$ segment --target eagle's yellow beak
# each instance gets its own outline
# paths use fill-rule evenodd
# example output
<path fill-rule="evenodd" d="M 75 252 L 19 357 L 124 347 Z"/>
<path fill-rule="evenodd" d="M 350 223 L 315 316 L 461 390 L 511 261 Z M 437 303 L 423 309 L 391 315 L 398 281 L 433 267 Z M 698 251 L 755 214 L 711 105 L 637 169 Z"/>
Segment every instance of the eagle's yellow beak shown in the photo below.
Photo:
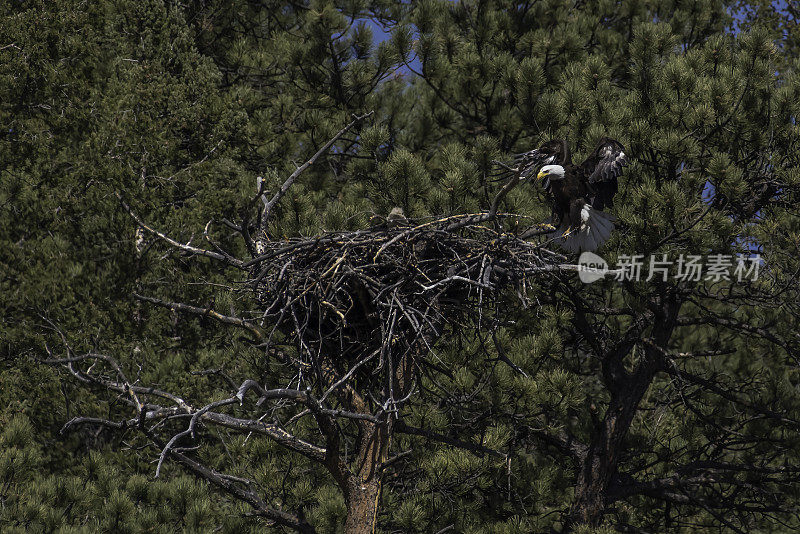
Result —
<path fill-rule="evenodd" d="M 547 172 L 543 170 L 539 172 L 537 176 L 537 180 L 540 180 L 548 176 L 548 172 Z"/>

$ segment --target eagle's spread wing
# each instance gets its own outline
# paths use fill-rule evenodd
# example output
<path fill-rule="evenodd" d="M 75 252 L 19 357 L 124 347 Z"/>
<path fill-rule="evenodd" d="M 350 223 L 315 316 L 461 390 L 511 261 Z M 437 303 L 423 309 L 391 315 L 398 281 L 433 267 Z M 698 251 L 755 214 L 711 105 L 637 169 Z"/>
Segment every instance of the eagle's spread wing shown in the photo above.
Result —
<path fill-rule="evenodd" d="M 552 164 L 564 165 L 569 163 L 569 154 L 567 144 L 565 140 L 551 140 L 536 149 L 514 155 L 511 160 L 505 163 L 507 168 L 500 169 L 495 175 L 497 181 L 507 179 L 513 176 L 513 172 L 509 168 L 518 170 L 521 178 L 527 178 L 535 175 L 542 166 Z"/>
<path fill-rule="evenodd" d="M 603 137 L 596 148 L 579 167 L 579 175 L 588 185 L 595 194 L 591 200 L 593 208 L 601 210 L 613 206 L 613 198 L 617 191 L 617 179 L 622 173 L 623 168 L 629 163 L 623 145 L 614 139 Z"/>

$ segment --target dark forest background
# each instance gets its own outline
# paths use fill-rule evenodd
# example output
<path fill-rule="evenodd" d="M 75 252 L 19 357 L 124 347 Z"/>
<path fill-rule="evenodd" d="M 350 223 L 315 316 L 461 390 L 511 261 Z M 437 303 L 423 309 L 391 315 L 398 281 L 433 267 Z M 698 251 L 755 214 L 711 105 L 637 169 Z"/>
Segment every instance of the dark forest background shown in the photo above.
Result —
<path fill-rule="evenodd" d="M 568 138 L 578 161 L 606 134 L 622 141 L 631 157 L 614 212 L 620 222 L 612 240 L 598 252 L 612 263 L 623 254 L 761 254 L 759 281 L 715 280 L 581 284 L 575 275 L 543 276 L 521 300 L 511 290 L 506 305 L 516 320 L 499 328 L 488 347 L 480 335 L 438 339 L 431 368 L 400 415 L 412 431 L 391 441 L 392 463 L 383 474 L 375 532 L 508 533 L 560 531 L 655 532 L 707 529 L 728 532 L 796 532 L 800 461 L 800 216 L 800 13 L 794 4 L 719 0 L 339 1 L 5 0 L 0 5 L 0 530 L 4 532 L 342 532 L 350 504 L 326 469 L 268 439 L 211 428 L 185 453 L 212 467 L 253 481 L 266 504 L 293 517 L 285 522 L 254 514 L 251 506 L 168 460 L 154 478 L 160 450 L 136 432 L 91 425 L 60 431 L 76 415 L 118 419 L 126 408 L 118 396 L 83 384 L 62 367 L 38 361 L 70 350 L 114 355 L 131 378 L 202 404 L 231 395 L 221 376 L 306 387 L 249 339 L 211 319 L 145 303 L 133 293 L 234 313 L 236 278 L 214 263 L 178 251 L 138 229 L 119 197 L 147 222 L 182 242 L 206 248 L 203 232 L 210 219 L 214 241 L 241 258 L 251 252 L 224 221 L 242 222 L 260 175 L 273 190 L 354 116 L 374 112 L 304 173 L 276 208 L 267 233 L 275 240 L 365 228 L 398 205 L 413 220 L 487 210 L 501 184 L 491 182 L 492 162 L 556 138 Z M 543 223 L 551 214 L 543 192 L 524 183 L 504 198 L 502 209 Z M 301 421 L 295 431 L 313 438 L 315 430 Z"/>

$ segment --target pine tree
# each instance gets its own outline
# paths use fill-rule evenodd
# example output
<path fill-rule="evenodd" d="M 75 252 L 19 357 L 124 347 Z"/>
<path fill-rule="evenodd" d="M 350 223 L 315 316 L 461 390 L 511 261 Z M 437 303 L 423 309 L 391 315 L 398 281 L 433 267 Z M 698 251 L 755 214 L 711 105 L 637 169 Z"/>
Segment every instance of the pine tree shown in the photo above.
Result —
<path fill-rule="evenodd" d="M 0 372 L 0 527 L 4 530 L 214 530 L 337 531 L 474 532 L 613 529 L 631 531 L 698 529 L 791 531 L 797 528 L 797 355 L 798 141 L 797 8 L 762 2 L 583 1 L 493 2 L 196 2 L 179 5 L 157 1 L 4 4 L 0 41 L 4 167 L 0 173 L 3 345 Z M 166 446 L 132 430 L 115 431 L 92 425 L 61 434 L 59 429 L 76 414 L 116 422 L 131 414 L 119 395 L 83 388 L 66 374 L 30 359 L 54 357 L 60 351 L 113 353 L 133 381 L 178 393 L 193 405 L 224 399 L 247 377 L 277 389 L 298 379 L 281 360 L 298 354 L 269 352 L 236 329 L 218 324 L 206 309 L 232 316 L 244 311 L 232 271 L 168 246 L 139 227 L 118 199 L 152 228 L 165 229 L 179 242 L 245 257 L 256 252 L 241 231 L 273 241 L 365 227 L 400 206 L 410 221 L 488 210 L 502 185 L 490 182 L 494 160 L 553 138 L 567 138 L 578 160 L 605 134 L 623 141 L 633 162 L 622 178 L 616 236 L 598 252 L 613 265 L 631 254 L 681 256 L 759 252 L 763 260 L 759 280 L 604 281 L 586 285 L 567 272 L 534 278 L 480 313 L 486 329 L 452 329 L 439 338 L 416 392 L 402 408 L 377 465 L 391 458 L 362 517 L 354 517 L 353 499 L 327 468 L 271 440 L 202 429 L 194 436 L 200 449 L 176 451 L 213 470 L 253 482 L 271 517 L 247 516 L 261 509 L 230 488 L 213 488 L 168 460 L 154 482 L 152 463 Z M 356 114 L 375 114 L 337 140 L 332 150 L 304 172 L 261 227 L 251 204 L 258 175 L 270 193 Z M 501 211 L 523 215 L 486 224 L 511 234 L 551 216 L 544 193 L 525 182 L 505 196 Z M 311 442 L 320 436 L 320 425 L 299 416 L 291 431 Z M 342 434 L 348 461 L 363 427 L 348 422 Z M 368 18 L 391 29 L 392 38 L 376 46 Z M 136 293 L 156 302 L 191 302 L 201 314 L 134 298 Z M 259 410 L 249 395 L 242 410 Z"/>
<path fill-rule="evenodd" d="M 784 255 L 796 240 L 797 144 L 795 59 L 779 51 L 791 49 L 797 22 L 763 4 L 744 24 L 749 31 L 733 36 L 727 4 L 717 3 L 582 2 L 578 9 L 563 1 L 525 4 L 425 2 L 415 12 L 422 80 L 417 82 L 426 106 L 419 110 L 420 122 L 439 116 L 443 140 L 471 146 L 476 133 L 489 136 L 502 151 L 524 151 L 550 138 L 567 138 L 581 156 L 606 133 L 624 141 L 634 159 L 623 186 L 623 199 L 616 211 L 622 223 L 617 238 L 604 248 L 606 258 L 618 261 L 622 254 L 693 254 L 761 252 L 768 279 L 744 288 L 728 283 L 632 283 L 585 286 L 571 278 L 543 288 L 529 312 L 523 312 L 503 339 L 511 360 L 531 377 L 508 377 L 487 388 L 481 363 L 458 355 L 452 362 L 471 386 L 458 393 L 443 393 L 441 427 L 489 431 L 505 420 L 510 433 L 506 446 L 517 452 L 508 471 L 485 469 L 488 479 L 474 479 L 475 492 L 507 476 L 506 508 L 497 514 L 496 496 L 467 521 L 455 519 L 468 505 L 463 501 L 452 507 L 456 529 L 571 529 L 583 524 L 647 530 L 717 524 L 729 529 L 750 529 L 776 521 L 796 525 L 792 502 L 790 455 L 796 439 L 794 396 L 776 392 L 792 382 L 795 351 L 791 342 L 796 306 L 795 262 Z M 535 188 L 518 188 L 508 197 L 507 209 L 545 219 L 549 215 Z M 485 187 L 486 167 L 474 167 L 475 191 Z M 449 479 L 439 486 L 453 503 Z M 762 457 L 744 451 L 750 448 L 770 451 Z M 520 465 L 516 489 L 513 465 Z M 786 289 L 773 293 L 772 283 Z"/>

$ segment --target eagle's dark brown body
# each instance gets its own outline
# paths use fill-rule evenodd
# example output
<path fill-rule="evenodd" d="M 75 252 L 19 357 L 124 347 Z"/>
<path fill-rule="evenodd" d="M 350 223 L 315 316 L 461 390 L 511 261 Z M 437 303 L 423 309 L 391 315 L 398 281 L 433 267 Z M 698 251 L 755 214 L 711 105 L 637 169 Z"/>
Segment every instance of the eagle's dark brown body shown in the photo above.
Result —
<path fill-rule="evenodd" d="M 558 218 L 558 222 L 562 223 L 566 222 L 571 228 L 578 228 L 581 223 L 581 211 L 588 202 L 591 194 L 587 187 L 574 175 L 566 174 L 564 180 L 552 180 L 550 183 L 550 192 L 553 198 L 554 208 L 554 212 Z"/>

